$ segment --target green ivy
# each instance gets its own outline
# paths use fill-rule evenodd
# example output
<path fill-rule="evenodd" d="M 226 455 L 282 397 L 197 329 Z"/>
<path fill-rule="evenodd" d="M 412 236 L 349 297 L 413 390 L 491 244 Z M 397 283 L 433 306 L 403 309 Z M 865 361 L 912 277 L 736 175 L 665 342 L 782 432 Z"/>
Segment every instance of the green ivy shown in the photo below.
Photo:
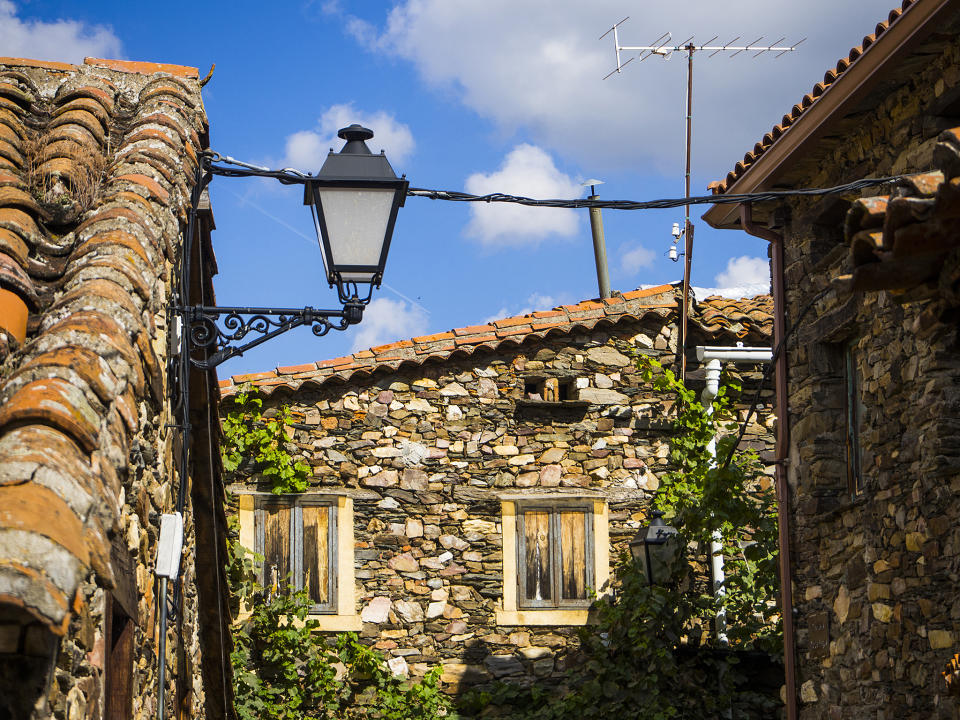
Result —
<path fill-rule="evenodd" d="M 232 474 L 239 470 L 245 461 L 251 461 L 254 470 L 271 483 L 273 493 L 279 494 L 302 492 L 307 489 L 310 475 L 310 466 L 294 458 L 285 450 L 285 444 L 289 441 L 288 430 L 292 422 L 291 413 L 288 407 L 282 405 L 273 417 L 265 417 L 262 413 L 262 400 L 255 389 L 246 384 L 233 397 L 234 409 L 229 412 L 223 423 L 224 442 L 221 448 L 221 455 L 225 471 Z"/>

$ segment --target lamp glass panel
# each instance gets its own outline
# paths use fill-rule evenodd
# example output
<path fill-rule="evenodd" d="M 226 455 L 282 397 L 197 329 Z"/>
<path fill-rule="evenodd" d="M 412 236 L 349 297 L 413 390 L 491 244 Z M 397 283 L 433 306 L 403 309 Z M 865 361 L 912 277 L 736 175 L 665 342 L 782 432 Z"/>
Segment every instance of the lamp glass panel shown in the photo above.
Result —
<path fill-rule="evenodd" d="M 675 562 L 682 549 L 675 532 L 667 535 L 663 542 L 648 545 L 650 565 L 649 570 L 649 576 L 654 584 L 661 585 L 666 584 L 670 581 Z"/>
<path fill-rule="evenodd" d="M 328 234 L 333 265 L 330 271 L 342 266 L 368 266 L 376 269 L 379 265 L 395 193 L 393 189 L 320 188 L 319 193 Z M 374 271 L 368 272 L 343 273 L 344 280 L 361 281 L 370 281 Z"/>

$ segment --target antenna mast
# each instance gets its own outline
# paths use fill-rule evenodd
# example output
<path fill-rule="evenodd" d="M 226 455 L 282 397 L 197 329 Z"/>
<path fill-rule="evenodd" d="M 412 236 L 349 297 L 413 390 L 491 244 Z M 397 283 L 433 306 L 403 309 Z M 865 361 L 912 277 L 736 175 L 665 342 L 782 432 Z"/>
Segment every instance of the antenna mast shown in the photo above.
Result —
<path fill-rule="evenodd" d="M 754 58 L 769 52 L 777 53 L 775 57 L 794 51 L 806 38 L 788 46 L 781 46 L 784 36 L 769 44 L 763 44 L 763 36 L 745 45 L 734 45 L 741 39 L 739 35 L 724 45 L 713 45 L 718 35 L 702 44 L 693 43 L 694 35 L 677 45 L 673 42 L 671 33 L 665 33 L 648 46 L 620 46 L 618 27 L 628 20 L 629 16 L 614 25 L 602 35 L 600 40 L 612 33 L 617 63 L 617 67 L 603 78 L 605 80 L 615 74 L 622 73 L 622 68 L 638 57 L 641 62 L 653 56 L 669 59 L 674 52 L 685 52 L 687 57 L 686 131 L 685 148 L 685 172 L 684 176 L 685 198 L 690 198 L 693 83 L 693 57 L 695 52 L 708 51 L 711 57 L 720 53 L 732 53 L 730 57 L 745 53 L 753 53 Z M 682 307 L 680 335 L 678 346 L 681 366 L 680 371 L 681 380 L 685 379 L 686 359 L 687 322 L 691 274 L 694 229 L 690 219 L 690 204 L 685 204 L 684 230 L 681 234 L 685 240 Z M 621 62 L 621 51 L 639 52 L 625 61 Z M 675 232 L 676 242 L 680 239 Z"/>

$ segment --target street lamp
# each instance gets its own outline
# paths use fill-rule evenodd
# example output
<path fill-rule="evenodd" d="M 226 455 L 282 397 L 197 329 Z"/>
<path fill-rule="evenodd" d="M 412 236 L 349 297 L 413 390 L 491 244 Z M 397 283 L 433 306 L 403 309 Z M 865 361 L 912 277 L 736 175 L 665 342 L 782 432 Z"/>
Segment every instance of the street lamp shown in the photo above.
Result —
<path fill-rule="evenodd" d="M 675 528 L 666 524 L 662 519 L 663 512 L 654 509 L 650 525 L 639 530 L 629 544 L 631 554 L 635 561 L 639 563 L 649 585 L 665 585 L 670 581 L 674 568 L 682 549 L 680 536 Z"/>
<path fill-rule="evenodd" d="M 312 175 L 292 170 L 275 171 L 238 162 L 212 153 L 205 154 L 197 171 L 184 245 L 179 295 L 182 303 L 177 307 L 185 332 L 181 351 L 193 366 L 203 369 L 212 368 L 297 326 L 310 326 L 314 335 L 321 336 L 332 330 L 344 330 L 362 320 L 364 307 L 371 301 L 373 288 L 380 286 L 398 210 L 404 203 L 409 181 L 397 177 L 384 154 L 373 154 L 365 143 L 375 135 L 368 129 L 355 124 L 340 130 L 338 136 L 347 141 L 339 154 L 331 151 L 319 173 Z M 225 177 L 271 177 L 284 184 L 304 185 L 304 204 L 310 205 L 329 287 L 337 286 L 340 309 L 237 307 L 183 304 L 192 287 L 193 241 L 202 194 L 214 175 Z M 234 167 L 215 164 L 221 160 Z M 207 262 L 201 255 L 200 264 Z"/>
<path fill-rule="evenodd" d="M 347 141 L 339 153 L 330 152 L 319 173 L 306 181 L 303 204 L 310 205 L 320 245 L 329 287 L 336 286 L 341 303 L 356 309 L 358 323 L 364 303 L 369 301 L 374 286 L 380 285 L 398 210 L 404 203 L 409 182 L 397 177 L 384 154 L 372 154 L 366 143 L 375 133 L 355 123 L 337 132 L 339 137 Z M 365 293 L 359 291 L 361 285 L 367 285 Z"/>

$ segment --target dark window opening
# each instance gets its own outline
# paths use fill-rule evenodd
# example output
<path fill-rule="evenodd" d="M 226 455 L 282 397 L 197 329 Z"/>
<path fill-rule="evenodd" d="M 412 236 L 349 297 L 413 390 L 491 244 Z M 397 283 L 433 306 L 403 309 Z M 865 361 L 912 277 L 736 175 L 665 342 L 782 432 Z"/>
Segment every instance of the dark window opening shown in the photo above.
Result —
<path fill-rule="evenodd" d="M 128 720 L 132 713 L 132 706 L 134 647 L 134 637 L 135 625 L 119 603 L 109 594 L 105 602 L 105 691 L 104 720 Z"/>
<path fill-rule="evenodd" d="M 542 381 L 538 379 L 528 379 L 524 381 L 524 397 L 528 399 L 543 399 L 542 394 L 541 383 Z"/>
<path fill-rule="evenodd" d="M 862 457 L 861 440 L 862 420 L 864 411 L 859 374 L 856 363 L 855 345 L 848 345 L 844 354 L 845 390 L 845 407 L 846 415 L 845 428 L 847 476 L 848 489 L 851 495 L 859 495 L 863 490 Z"/>
<path fill-rule="evenodd" d="M 560 378 L 549 377 L 545 378 L 528 378 L 524 380 L 524 399 L 537 400 L 547 402 L 563 402 L 577 399 L 573 380 Z"/>

